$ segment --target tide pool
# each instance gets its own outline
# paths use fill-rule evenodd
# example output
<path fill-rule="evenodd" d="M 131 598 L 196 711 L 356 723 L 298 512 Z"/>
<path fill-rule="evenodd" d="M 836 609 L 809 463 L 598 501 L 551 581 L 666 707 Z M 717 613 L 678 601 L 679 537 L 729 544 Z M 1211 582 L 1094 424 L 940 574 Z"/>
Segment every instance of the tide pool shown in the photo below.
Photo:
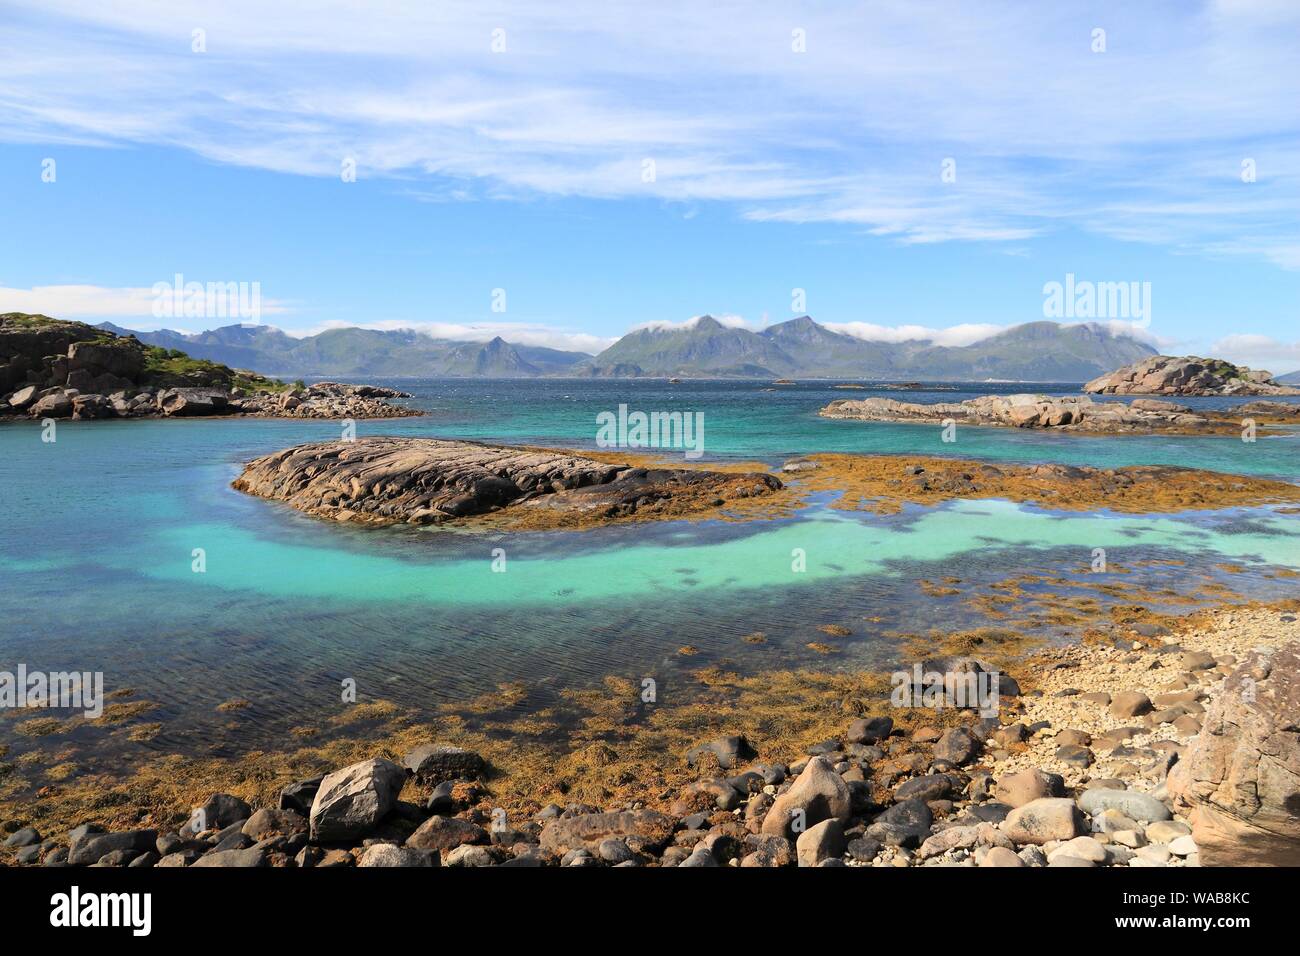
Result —
<path fill-rule="evenodd" d="M 338 422 L 235 420 L 60 423 L 53 445 L 31 423 L 0 425 L 0 660 L 35 668 L 103 671 L 108 690 L 127 688 L 158 705 L 151 717 L 165 728 L 152 747 L 267 746 L 336 697 L 340 679 L 355 678 L 364 699 L 390 699 L 417 709 L 436 707 L 514 681 L 555 688 L 590 684 L 611 673 L 673 675 L 713 663 L 731 668 L 877 666 L 893 659 L 892 633 L 946 631 L 988 623 L 959 597 L 939 599 L 919 589 L 917 580 L 955 578 L 973 589 L 1024 574 L 1073 575 L 1102 547 L 1115 565 L 1177 560 L 1112 576 L 1117 584 L 1178 592 L 1218 579 L 1248 597 L 1275 598 L 1294 593 L 1292 581 L 1273 576 L 1279 568 L 1300 569 L 1300 516 L 1269 508 L 1158 516 L 1052 512 L 998 501 L 959 502 L 887 515 L 839 512 L 817 497 L 792 517 L 754 522 L 641 523 L 577 533 L 469 534 L 441 529 L 351 527 L 317 520 L 229 489 L 243 462 L 289 445 L 338 437 Z M 414 386 L 425 418 L 359 423 L 359 431 L 591 447 L 597 411 L 608 406 L 705 412 L 707 456 L 779 462 L 784 456 L 821 451 L 942 453 L 979 458 L 1106 465 L 1176 463 L 1242 473 L 1298 477 L 1295 439 L 1078 438 L 989 429 L 961 429 L 956 446 L 940 443 L 937 429 L 828 421 L 815 409 L 844 393 L 821 385 L 765 393 L 750 383 L 456 382 Z M 830 623 L 851 630 L 830 658 L 809 650 Z M 236 731 L 215 707 L 233 697 L 252 701 Z M 504 550 L 505 573 L 493 572 L 494 548 Z M 192 571 L 195 549 L 201 549 L 207 570 Z M 742 640 L 755 631 L 767 636 L 761 645 Z M 1225 575 L 1221 563 L 1239 564 L 1241 573 Z"/>

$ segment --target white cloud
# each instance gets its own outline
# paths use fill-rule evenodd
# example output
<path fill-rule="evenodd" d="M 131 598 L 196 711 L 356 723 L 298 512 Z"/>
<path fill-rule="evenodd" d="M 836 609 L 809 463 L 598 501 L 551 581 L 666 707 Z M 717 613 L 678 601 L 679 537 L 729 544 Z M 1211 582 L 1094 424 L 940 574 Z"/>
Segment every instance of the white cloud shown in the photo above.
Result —
<path fill-rule="evenodd" d="M 152 287 L 108 287 L 88 284 L 70 285 L 37 286 L 26 289 L 0 286 L 0 312 L 20 312 L 45 314 L 55 318 L 84 321 L 109 320 L 137 330 L 151 330 L 163 327 L 177 329 L 171 321 L 159 321 L 154 315 L 154 306 L 157 296 Z M 260 311 L 264 314 L 285 314 L 293 311 L 287 303 L 261 296 Z M 159 281 L 172 285 L 174 277 Z M 194 321 L 203 321 L 201 317 L 187 317 Z"/>
<path fill-rule="evenodd" d="M 705 315 L 698 315 L 685 320 L 676 322 L 669 320 L 657 320 L 634 326 L 627 331 L 631 332 L 646 329 L 652 329 L 658 331 L 667 331 L 693 328 Z M 741 316 L 732 314 L 713 314 L 709 316 L 726 328 L 749 328 L 754 331 L 759 328 Z"/>
<path fill-rule="evenodd" d="M 1261 368 L 1281 374 L 1300 368 L 1300 341 L 1285 343 L 1267 335 L 1251 334 L 1233 334 L 1219 340 L 1211 346 L 1210 356 L 1229 360 L 1237 364 L 1244 364 L 1254 368 Z"/>
<path fill-rule="evenodd" d="M 907 341 L 929 341 L 941 346 L 966 346 L 993 336 L 1009 327 L 993 324 L 960 324 L 945 328 L 934 328 L 916 325 L 886 326 L 863 322 L 827 323 L 826 328 L 868 341 L 895 343 Z"/>
<path fill-rule="evenodd" d="M 1005 2 L 879 0 L 869 4 L 758 5 L 740 0 L 663 3 L 630 19 L 626 7 L 601 0 L 570 0 L 564 4 L 388 2 L 227 0 L 218 6 L 182 0 L 128 0 L 102 5 L 74 0 L 11 0 L 0 33 L 0 138 L 9 142 L 147 144 L 186 149 L 216 161 L 315 176 L 337 176 L 343 157 L 356 157 L 360 177 L 400 179 L 416 195 L 447 200 L 545 195 L 729 202 L 753 220 L 843 223 L 906 243 L 971 242 L 1019 243 L 1067 227 L 1211 255 L 1246 256 L 1300 270 L 1293 225 L 1300 217 L 1296 103 L 1300 98 L 1300 72 L 1293 69 L 1300 22 L 1291 0 L 1218 0 L 1195 7 L 1114 2 L 1075 8 Z M 1090 52 L 1091 29 L 1102 22 L 1108 31 L 1107 53 Z M 1259 181 L 1244 185 L 1237 174 L 1244 157 L 1258 161 Z M 207 53 L 189 52 L 194 27 L 206 29 Z M 806 30 L 807 53 L 790 50 L 793 25 Z M 506 53 L 490 52 L 495 28 L 505 29 Z M 954 159 L 957 179 L 941 182 L 940 164 Z"/>

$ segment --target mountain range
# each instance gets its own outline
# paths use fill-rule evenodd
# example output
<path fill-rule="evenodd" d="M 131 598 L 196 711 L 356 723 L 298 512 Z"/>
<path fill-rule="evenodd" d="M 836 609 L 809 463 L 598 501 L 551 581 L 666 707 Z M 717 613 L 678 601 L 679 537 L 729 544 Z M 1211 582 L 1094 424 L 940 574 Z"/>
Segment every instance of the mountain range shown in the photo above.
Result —
<path fill-rule="evenodd" d="M 100 327 L 119 334 L 132 334 L 147 344 L 183 350 L 193 356 L 270 375 L 307 377 L 582 377 L 847 378 L 875 380 L 1081 382 L 1156 353 L 1150 345 L 1097 324 L 1063 325 L 1045 320 L 1015 326 L 968 346 L 946 346 L 923 340 L 898 342 L 872 341 L 834 331 L 805 316 L 755 331 L 726 325 L 707 315 L 679 326 L 650 326 L 629 332 L 598 355 L 510 343 L 499 337 L 485 343 L 435 339 L 419 331 L 339 328 L 298 339 L 270 326 L 230 326 L 193 334 L 172 331 L 134 332 L 104 322 Z"/>
<path fill-rule="evenodd" d="M 97 326 L 120 335 L 133 335 L 146 344 L 184 351 L 193 356 L 240 368 L 268 371 L 262 373 L 281 377 L 356 376 L 389 377 L 535 377 L 562 373 L 591 358 L 590 354 L 508 343 L 499 336 L 485 343 L 435 339 L 415 330 L 377 330 L 354 327 L 332 329 L 299 339 L 268 325 L 233 325 L 194 334 L 173 331 L 133 332 L 107 322 Z"/>

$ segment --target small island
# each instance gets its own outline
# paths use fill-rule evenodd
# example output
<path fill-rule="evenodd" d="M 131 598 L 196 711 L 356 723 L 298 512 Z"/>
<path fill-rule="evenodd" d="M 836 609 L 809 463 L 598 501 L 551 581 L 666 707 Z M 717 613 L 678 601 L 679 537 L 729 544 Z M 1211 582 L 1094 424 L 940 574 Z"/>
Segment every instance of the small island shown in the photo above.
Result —
<path fill-rule="evenodd" d="M 420 415 L 420 411 L 391 404 L 385 399 L 411 397 L 398 389 L 330 382 L 288 384 L 251 372 L 192 357 L 179 350 L 145 345 L 133 336 L 123 336 L 79 322 L 59 320 L 37 314 L 9 313 L 0 316 L 0 407 L 0 418 L 100 419 L 215 416 L 240 416 L 273 418 L 366 419 Z"/>
<path fill-rule="evenodd" d="M 822 417 L 894 423 L 941 424 L 950 421 L 958 424 L 1043 429 L 1066 432 L 1207 435 L 1239 435 L 1244 417 L 1250 417 L 1259 425 L 1300 423 L 1300 406 L 1279 402 L 1250 402 L 1223 412 L 1198 412 L 1177 403 L 1151 399 L 1137 399 L 1130 402 L 1096 402 L 1086 395 L 1061 397 L 1038 394 L 1019 394 L 1003 396 L 983 396 L 961 402 L 915 403 L 880 397 L 835 400 L 818 411 Z"/>
<path fill-rule="evenodd" d="M 626 517 L 683 517 L 714 513 L 727 504 L 765 496 L 784 487 L 773 475 L 756 472 L 725 472 L 686 468 L 648 467 L 540 448 L 512 447 L 425 438 L 380 437 L 300 445 L 251 461 L 232 485 L 236 490 L 283 502 L 314 516 L 357 523 L 427 525 L 494 514 L 514 528 L 574 528 Z"/>
<path fill-rule="evenodd" d="M 1157 355 L 1131 364 L 1090 381 L 1082 387 L 1085 393 L 1185 395 L 1190 396 L 1227 395 L 1263 396 L 1274 395 L 1300 395 L 1300 390 L 1275 381 L 1270 372 L 1236 365 L 1221 359 L 1207 359 L 1194 356 L 1176 357 Z"/>

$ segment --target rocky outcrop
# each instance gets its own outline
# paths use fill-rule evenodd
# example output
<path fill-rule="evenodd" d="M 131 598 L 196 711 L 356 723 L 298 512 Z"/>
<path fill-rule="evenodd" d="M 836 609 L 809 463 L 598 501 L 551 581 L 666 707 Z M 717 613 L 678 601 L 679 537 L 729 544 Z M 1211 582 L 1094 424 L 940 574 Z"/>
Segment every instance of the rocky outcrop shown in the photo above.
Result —
<path fill-rule="evenodd" d="M 1097 402 L 1086 396 L 1053 396 L 1026 393 L 1004 396 L 983 396 L 958 403 L 946 402 L 927 404 L 906 402 L 880 397 L 835 400 L 820 410 L 821 417 L 899 423 L 943 424 L 949 420 L 958 424 L 1105 433 L 1235 433 L 1241 430 L 1241 416 L 1236 409 L 1221 413 L 1197 413 L 1184 406 L 1160 400 L 1138 399 L 1131 402 Z M 1278 410 L 1272 410 L 1271 418 L 1283 414 Z"/>
<path fill-rule="evenodd" d="M 1291 643 L 1276 650 L 1260 649 L 1249 656 L 1226 680 L 1223 691 L 1205 713 L 1202 729 L 1170 777 L 1170 789 L 1177 801 L 1190 810 L 1192 836 L 1206 864 L 1300 866 L 1300 643 Z"/>
<path fill-rule="evenodd" d="M 132 336 L 121 336 L 80 323 L 60 321 L 41 316 L 12 313 L 0 316 L 0 417 L 21 415 L 38 419 L 91 419 L 233 415 L 300 418 L 365 419 L 415 415 L 419 412 L 391 404 L 385 399 L 411 397 L 404 392 L 376 386 L 322 382 L 309 386 L 290 387 L 255 374 L 193 359 L 181 353 L 145 346 Z"/>
<path fill-rule="evenodd" d="M 1153 356 L 1092 380 L 1083 386 L 1086 393 L 1187 395 L 1300 395 L 1300 390 L 1274 382 L 1270 372 L 1235 365 L 1224 360 L 1195 357 Z"/>
<path fill-rule="evenodd" d="M 761 473 L 729 474 L 701 470 L 637 467 L 541 449 L 504 447 L 462 441 L 386 437 L 296 446 L 250 462 L 232 486 L 239 491 L 284 502 L 307 513 L 336 520 L 375 523 L 431 524 L 508 509 L 552 512 L 558 520 L 571 515 L 605 518 L 713 507 L 729 498 L 766 494 L 783 486 L 775 477 Z"/>

